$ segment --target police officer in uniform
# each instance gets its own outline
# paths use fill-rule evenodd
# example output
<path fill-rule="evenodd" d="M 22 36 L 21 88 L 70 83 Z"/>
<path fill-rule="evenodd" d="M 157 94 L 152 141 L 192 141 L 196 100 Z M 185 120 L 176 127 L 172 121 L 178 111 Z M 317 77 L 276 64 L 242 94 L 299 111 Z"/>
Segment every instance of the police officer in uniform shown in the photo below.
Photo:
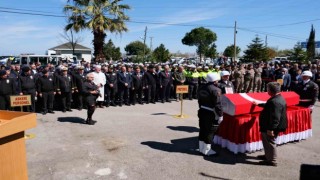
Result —
<path fill-rule="evenodd" d="M 221 79 L 218 84 L 218 86 L 221 90 L 221 94 L 231 94 L 235 93 L 235 90 L 232 82 L 229 80 L 230 74 L 228 71 L 222 71 L 221 74 Z"/>
<path fill-rule="evenodd" d="M 190 67 L 190 71 L 188 77 L 189 90 L 188 95 L 189 100 L 196 99 L 197 99 L 197 93 L 198 89 L 199 77 L 200 75 L 198 71 L 197 73 L 196 67 L 195 65 L 191 65 Z"/>
<path fill-rule="evenodd" d="M 13 79 L 9 79 L 7 74 L 6 71 L 7 70 L 0 70 L 0 110 L 9 110 L 10 108 L 10 96 L 16 94 L 16 87 L 15 83 Z"/>
<path fill-rule="evenodd" d="M 39 77 L 37 81 L 37 91 L 42 101 L 42 110 L 43 108 L 42 114 L 44 115 L 48 113 L 54 113 L 53 110 L 54 94 L 55 96 L 56 91 L 56 87 L 55 82 L 53 78 L 53 76 L 49 76 L 49 73 L 45 68 L 42 72 L 43 76 Z"/>
<path fill-rule="evenodd" d="M 31 112 L 35 112 L 35 98 L 37 94 L 36 91 L 36 81 L 33 75 L 31 75 L 31 71 L 30 67 L 26 66 L 22 68 L 23 73 L 19 76 L 18 82 L 19 86 L 19 94 L 22 95 L 30 95 L 31 97 L 31 106 L 27 108 L 27 111 Z"/>
<path fill-rule="evenodd" d="M 219 78 L 217 74 L 209 73 L 206 78 L 207 84 L 201 87 L 198 92 L 198 98 L 199 108 L 198 113 L 200 130 L 199 135 L 199 151 L 204 155 L 211 156 L 209 155 L 214 155 L 217 153 L 211 149 L 211 145 L 214 133 L 214 125 L 217 125 L 221 123 L 223 119 L 223 114 L 222 107 L 220 99 L 221 91 L 216 85 Z"/>
<path fill-rule="evenodd" d="M 312 72 L 310 71 L 304 71 L 301 75 L 303 81 L 297 84 L 296 89 L 295 87 L 295 92 L 300 96 L 300 100 L 299 105 L 301 106 L 310 108 L 311 112 L 313 111 L 314 105 L 316 102 L 318 98 L 319 90 L 319 88 L 317 84 L 310 80 L 312 77 Z"/>
<path fill-rule="evenodd" d="M 106 97 L 106 107 L 112 106 L 116 106 L 115 99 L 116 99 L 117 89 L 117 74 L 118 73 L 114 72 L 114 68 L 115 67 L 111 66 L 108 68 L 108 72 L 106 74 L 106 80 L 105 91 L 107 96 Z"/>
<path fill-rule="evenodd" d="M 74 99 L 77 101 L 75 101 L 78 107 L 77 108 L 80 112 L 83 108 L 83 94 L 82 90 L 83 84 L 86 78 L 85 74 L 84 73 L 84 67 L 82 66 L 78 67 L 76 67 L 77 72 L 75 73 L 74 74 L 74 82 L 75 88 Z"/>
<path fill-rule="evenodd" d="M 73 83 L 71 75 L 68 74 L 68 68 L 64 67 L 63 69 L 62 67 L 62 73 L 57 79 L 57 91 L 60 96 L 61 94 L 62 111 L 64 112 L 68 111 L 72 111 L 71 108 L 71 102 L 72 94 L 74 89 L 73 87 Z"/>
<path fill-rule="evenodd" d="M 83 84 L 83 88 L 82 88 L 85 99 L 85 100 L 87 107 L 87 118 L 85 122 L 85 123 L 90 125 L 94 125 L 94 123 L 92 119 L 92 116 L 95 110 L 96 106 L 96 100 L 99 95 L 101 95 L 99 91 L 99 87 L 98 86 L 94 84 L 93 79 L 94 81 L 94 75 L 93 73 L 89 73 L 86 77 L 87 77 L 86 81 Z"/>
<path fill-rule="evenodd" d="M 156 88 L 157 74 L 155 73 L 154 66 L 149 64 L 148 71 L 144 73 L 144 83 L 146 91 L 145 92 L 146 104 L 149 104 L 150 102 L 154 104 L 157 102 L 155 102 L 156 92 Z"/>

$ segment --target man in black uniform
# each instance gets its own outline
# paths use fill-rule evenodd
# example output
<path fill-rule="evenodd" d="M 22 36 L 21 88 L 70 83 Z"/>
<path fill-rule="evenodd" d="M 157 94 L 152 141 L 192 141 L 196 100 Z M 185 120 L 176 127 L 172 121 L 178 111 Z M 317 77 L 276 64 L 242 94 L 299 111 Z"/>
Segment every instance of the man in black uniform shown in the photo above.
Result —
<path fill-rule="evenodd" d="M 30 95 L 31 97 L 31 106 L 29 107 L 27 107 L 26 111 L 31 112 L 35 112 L 35 98 L 37 94 L 36 91 L 36 81 L 33 75 L 31 75 L 31 71 L 30 67 L 26 66 L 22 68 L 23 73 L 19 76 L 18 82 L 19 86 L 19 94 L 22 95 Z"/>
<path fill-rule="evenodd" d="M 74 89 L 73 87 L 73 83 L 71 75 L 68 74 L 68 68 L 64 67 L 63 69 L 62 67 L 62 73 L 57 79 L 57 91 L 60 96 L 61 96 L 62 110 L 64 112 L 68 111 L 72 111 L 71 108 L 71 102 L 72 94 Z"/>
<path fill-rule="evenodd" d="M 156 90 L 156 85 L 157 75 L 154 70 L 154 66 L 153 65 L 149 65 L 147 72 L 144 73 L 144 83 L 143 83 L 145 86 L 146 92 L 145 96 L 146 100 L 146 104 L 149 104 L 150 102 L 154 104 L 157 102 L 155 102 Z"/>
<path fill-rule="evenodd" d="M 217 153 L 211 149 L 211 144 L 213 139 L 214 131 L 214 125 L 217 125 L 221 123 L 223 119 L 223 114 L 222 107 L 220 99 L 221 91 L 216 85 L 219 78 L 219 75 L 215 73 L 209 73 L 206 78 L 207 83 L 200 88 L 198 92 L 198 98 L 199 108 L 198 113 L 200 130 L 199 135 L 199 151 L 204 155 L 210 156 Z M 218 121 L 216 120 L 218 115 Z"/>
<path fill-rule="evenodd" d="M 0 110 L 9 110 L 10 108 L 10 96 L 16 94 L 16 87 L 15 83 L 13 79 L 9 79 L 7 76 L 6 70 L 0 70 Z"/>
<path fill-rule="evenodd" d="M 309 71 L 305 71 L 301 74 L 303 81 L 304 82 L 301 82 L 296 85 L 295 92 L 300 96 L 300 100 L 299 105 L 301 106 L 310 108 L 311 112 L 312 112 L 313 109 L 316 102 L 318 98 L 319 90 L 319 88 L 317 84 L 310 80 L 312 77 L 312 73 Z"/>
<path fill-rule="evenodd" d="M 78 67 L 76 67 L 77 72 L 75 73 L 74 74 L 74 79 L 75 91 L 74 95 L 75 103 L 77 104 L 77 108 L 80 112 L 83 108 L 83 96 L 82 89 L 84 80 L 85 82 L 86 77 L 84 73 L 84 67 L 82 66 Z"/>
<path fill-rule="evenodd" d="M 229 80 L 230 74 L 228 71 L 222 71 L 221 74 L 221 79 L 218 84 L 218 86 L 221 90 L 221 93 L 224 94 L 233 94 L 234 92 L 234 88 L 233 83 Z"/>
<path fill-rule="evenodd" d="M 56 88 L 53 76 L 49 76 L 49 73 L 45 68 L 42 72 L 43 76 L 39 77 L 37 81 L 37 91 L 40 97 L 41 97 L 42 103 L 43 114 L 44 116 L 47 112 L 51 113 L 55 113 L 53 111 L 53 108 L 54 96 L 56 92 Z"/>
<path fill-rule="evenodd" d="M 140 71 L 140 67 L 138 66 L 134 67 L 135 71 L 132 75 L 132 93 L 131 97 L 132 97 L 131 101 L 132 105 L 135 105 L 137 101 L 137 99 L 139 104 L 143 104 L 142 100 L 143 88 L 143 77 Z M 138 95 L 138 100 L 137 98 Z"/>
<path fill-rule="evenodd" d="M 85 96 L 85 100 L 87 107 L 87 118 L 85 123 L 91 125 L 95 124 L 94 123 L 92 119 L 92 116 L 95 110 L 96 102 L 97 97 L 100 95 L 99 89 L 97 85 L 94 84 L 93 79 L 94 81 L 94 77 L 93 73 L 90 73 L 86 75 L 87 79 L 83 84 L 83 88 L 82 88 L 84 96 Z"/>
<path fill-rule="evenodd" d="M 115 67 L 111 66 L 108 68 L 108 72 L 106 74 L 106 80 L 105 91 L 107 96 L 106 99 L 106 107 L 109 107 L 109 105 L 114 106 L 116 106 L 115 100 L 117 91 L 117 74 L 118 73 L 114 72 L 114 68 Z"/>

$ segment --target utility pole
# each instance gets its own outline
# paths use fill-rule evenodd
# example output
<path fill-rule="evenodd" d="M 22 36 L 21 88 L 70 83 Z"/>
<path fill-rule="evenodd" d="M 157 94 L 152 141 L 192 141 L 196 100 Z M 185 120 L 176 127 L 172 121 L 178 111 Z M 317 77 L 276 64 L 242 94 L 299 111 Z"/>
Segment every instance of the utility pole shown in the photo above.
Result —
<path fill-rule="evenodd" d="M 236 58 L 237 54 L 236 49 L 237 51 L 236 45 L 236 41 L 237 27 L 237 21 L 235 21 L 234 32 L 234 57 L 232 62 L 230 63 L 232 63 L 236 62 Z"/>
<path fill-rule="evenodd" d="M 150 37 L 150 50 L 152 53 L 153 43 L 153 38 L 155 37 Z"/>
<path fill-rule="evenodd" d="M 268 47 L 268 36 L 266 34 L 265 41 L 265 47 Z"/>
<path fill-rule="evenodd" d="M 146 47 L 145 49 L 146 44 L 147 32 L 147 26 L 146 26 L 144 35 L 144 39 L 142 40 L 144 40 L 144 44 L 143 55 L 143 62 L 145 62 L 145 55 Z"/>

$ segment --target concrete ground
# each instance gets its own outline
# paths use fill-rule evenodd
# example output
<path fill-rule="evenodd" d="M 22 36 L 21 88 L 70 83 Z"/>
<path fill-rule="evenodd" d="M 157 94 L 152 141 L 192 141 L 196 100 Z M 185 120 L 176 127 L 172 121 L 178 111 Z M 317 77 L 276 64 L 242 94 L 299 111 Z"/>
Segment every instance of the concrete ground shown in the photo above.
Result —
<path fill-rule="evenodd" d="M 215 147 L 220 155 L 216 157 L 204 157 L 198 154 L 195 150 L 198 144 L 197 138 L 198 134 L 197 102 L 186 100 L 184 104 L 184 113 L 190 117 L 182 120 L 171 117 L 180 113 L 180 102 L 175 102 L 163 104 L 159 103 L 155 104 L 104 108 L 96 111 L 93 118 L 98 122 L 93 126 L 81 124 L 86 115 L 86 111 L 73 110 L 73 112 L 42 115 L 38 113 L 37 120 L 38 126 L 26 132 L 36 134 L 36 138 L 27 140 L 27 151 L 29 180 L 40 180 L 117 179 L 135 179 L 139 180 L 148 179 L 156 180 L 161 179 L 189 180 L 204 179 L 299 179 L 300 168 L 301 164 L 313 164 L 320 165 L 320 107 L 318 102 L 313 114 L 313 137 L 303 141 L 284 145 L 278 147 L 279 162 L 278 167 L 270 167 L 257 165 L 258 160 L 255 156 L 263 154 L 263 151 L 247 154 L 241 154 L 235 155 L 227 150 Z"/>

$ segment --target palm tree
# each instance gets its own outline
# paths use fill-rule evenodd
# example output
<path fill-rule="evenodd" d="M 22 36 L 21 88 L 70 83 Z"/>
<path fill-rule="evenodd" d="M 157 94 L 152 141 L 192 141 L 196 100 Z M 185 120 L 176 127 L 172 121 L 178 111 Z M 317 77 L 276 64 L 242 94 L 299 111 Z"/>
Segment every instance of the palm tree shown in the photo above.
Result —
<path fill-rule="evenodd" d="M 105 60 L 103 48 L 107 30 L 112 33 L 120 33 L 128 31 L 125 22 L 129 20 L 129 17 L 125 13 L 125 11 L 130 9 L 130 6 L 125 4 L 118 4 L 123 0 L 69 0 L 67 5 L 63 8 L 68 17 L 68 23 L 65 27 L 66 32 L 72 28 L 75 32 L 79 32 L 80 30 L 89 29 L 92 31 L 93 35 L 94 54 L 96 61 Z"/>

